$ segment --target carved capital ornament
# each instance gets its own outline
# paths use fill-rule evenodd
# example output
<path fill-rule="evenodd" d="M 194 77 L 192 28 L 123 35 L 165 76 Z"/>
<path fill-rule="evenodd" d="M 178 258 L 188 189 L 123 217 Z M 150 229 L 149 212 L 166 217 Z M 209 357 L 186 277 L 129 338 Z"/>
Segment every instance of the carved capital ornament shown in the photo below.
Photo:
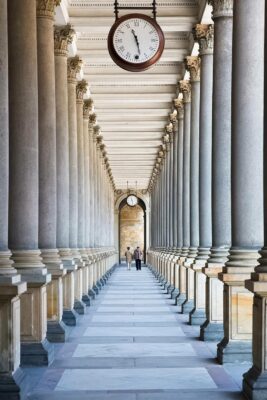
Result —
<path fill-rule="evenodd" d="M 187 58 L 186 56 L 185 63 L 186 69 L 190 72 L 190 76 L 191 82 L 195 82 L 200 81 L 200 67 L 201 61 L 200 57 L 196 56 L 188 56 Z"/>
<path fill-rule="evenodd" d="M 55 7 L 59 6 L 61 1 L 62 0 L 37 0 L 36 3 L 37 18 L 38 17 L 40 17 L 54 19 L 55 9 Z"/>
<path fill-rule="evenodd" d="M 71 25 L 67 25 L 65 26 L 56 26 L 54 30 L 54 43 L 55 53 L 56 55 L 67 56 L 68 52 L 68 45 L 71 44 L 75 35 L 75 32 Z"/>
<path fill-rule="evenodd" d="M 89 123 L 93 125 L 95 125 L 97 120 L 97 117 L 95 113 L 91 114 L 89 116 Z"/>
<path fill-rule="evenodd" d="M 233 1 L 235 0 L 208 0 L 208 2 L 213 8 L 213 19 L 221 17 L 232 17 L 233 15 Z"/>
<path fill-rule="evenodd" d="M 191 86 L 190 81 L 186 80 L 181 80 L 179 83 L 179 88 L 180 90 L 183 94 L 183 99 L 184 103 L 190 103 L 191 101 Z"/>
<path fill-rule="evenodd" d="M 83 63 L 79 56 L 74 56 L 76 57 L 69 58 L 68 61 L 68 81 L 74 83 L 76 83 L 76 76 L 80 71 Z"/>
<path fill-rule="evenodd" d="M 82 80 L 78 82 L 76 86 L 76 96 L 77 100 L 83 102 L 83 97 L 86 93 L 88 88 L 88 82 L 87 84 L 86 80 Z"/>
<path fill-rule="evenodd" d="M 202 55 L 209 54 L 213 54 L 214 36 L 214 27 L 213 25 L 203 24 L 198 24 L 194 27 L 193 32 L 194 39 L 199 43 L 199 54 Z"/>
<path fill-rule="evenodd" d="M 91 99 L 86 99 L 85 101 L 84 99 L 83 106 L 83 115 L 85 119 L 89 119 L 89 115 L 91 111 L 92 113 L 93 105 L 93 100 Z"/>
<path fill-rule="evenodd" d="M 182 99 L 177 98 L 177 99 L 174 100 L 174 104 L 176 109 L 177 109 L 177 118 L 179 119 L 183 119 L 184 117 L 184 107 Z"/>

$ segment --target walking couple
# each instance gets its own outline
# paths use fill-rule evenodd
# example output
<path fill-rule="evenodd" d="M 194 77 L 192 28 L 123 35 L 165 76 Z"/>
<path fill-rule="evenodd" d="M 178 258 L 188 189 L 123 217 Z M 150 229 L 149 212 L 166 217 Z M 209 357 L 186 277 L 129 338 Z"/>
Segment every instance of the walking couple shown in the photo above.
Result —
<path fill-rule="evenodd" d="M 136 270 L 141 270 L 141 262 L 143 254 L 139 246 L 134 250 L 134 254 L 132 256 L 132 253 L 130 251 L 130 247 L 127 247 L 127 251 L 125 253 L 126 261 L 127 265 L 127 269 L 130 270 L 131 268 L 132 259 L 134 258 L 135 260 L 136 266 Z"/>

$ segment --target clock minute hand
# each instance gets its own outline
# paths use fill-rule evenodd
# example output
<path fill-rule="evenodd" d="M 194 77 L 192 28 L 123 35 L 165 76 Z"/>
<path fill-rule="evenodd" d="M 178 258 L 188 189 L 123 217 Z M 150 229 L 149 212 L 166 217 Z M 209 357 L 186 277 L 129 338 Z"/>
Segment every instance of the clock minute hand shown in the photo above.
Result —
<path fill-rule="evenodd" d="M 137 35 L 136 35 L 134 30 L 132 28 L 132 32 L 134 36 L 138 49 L 139 55 L 140 53 L 140 48 L 138 39 Z"/>

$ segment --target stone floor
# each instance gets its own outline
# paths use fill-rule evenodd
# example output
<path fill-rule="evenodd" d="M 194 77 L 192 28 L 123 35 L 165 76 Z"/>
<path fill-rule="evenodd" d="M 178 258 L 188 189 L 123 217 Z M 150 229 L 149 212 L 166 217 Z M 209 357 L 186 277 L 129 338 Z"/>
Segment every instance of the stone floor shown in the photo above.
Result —
<path fill-rule="evenodd" d="M 197 339 L 199 328 L 188 326 L 188 316 L 180 314 L 178 309 L 164 292 L 148 269 L 127 271 L 124 265 L 116 270 L 106 286 L 83 317 L 79 318 L 77 325 L 71 332 L 66 343 L 55 346 L 55 361 L 47 368 L 24 368 L 29 386 L 22 400 L 157 400 L 193 400 L 206 399 L 219 400 L 223 399 L 238 400 L 244 399 L 240 392 L 242 373 L 248 369 L 249 365 L 222 367 L 215 362 L 215 344 L 206 344 Z"/>

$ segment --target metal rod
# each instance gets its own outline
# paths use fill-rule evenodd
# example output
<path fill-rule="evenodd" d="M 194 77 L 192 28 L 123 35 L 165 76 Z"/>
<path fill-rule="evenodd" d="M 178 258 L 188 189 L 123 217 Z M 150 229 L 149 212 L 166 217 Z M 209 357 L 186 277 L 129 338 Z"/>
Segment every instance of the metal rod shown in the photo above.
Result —
<path fill-rule="evenodd" d="M 115 0 L 114 5 L 114 10 L 115 8 L 114 14 L 115 12 L 116 21 L 119 17 L 119 10 L 133 10 L 137 9 L 142 10 L 152 10 L 153 14 L 153 17 L 156 21 L 156 13 L 157 15 L 156 6 L 157 8 L 156 0 L 153 0 L 152 5 L 153 6 L 139 6 L 141 7 L 135 6 L 119 6 L 118 1 L 119 0 Z"/>

